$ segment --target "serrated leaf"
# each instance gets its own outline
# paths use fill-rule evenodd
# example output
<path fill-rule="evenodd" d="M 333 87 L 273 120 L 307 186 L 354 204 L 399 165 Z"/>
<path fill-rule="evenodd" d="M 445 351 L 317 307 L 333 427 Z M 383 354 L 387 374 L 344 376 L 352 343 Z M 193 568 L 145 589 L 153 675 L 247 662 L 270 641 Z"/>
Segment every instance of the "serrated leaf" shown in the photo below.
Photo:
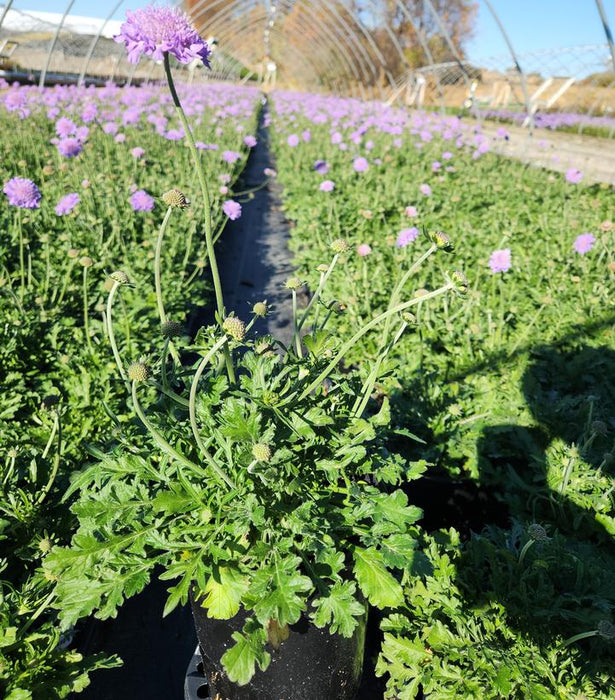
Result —
<path fill-rule="evenodd" d="M 385 519 L 396 524 L 398 527 L 403 528 L 407 525 L 416 522 L 422 515 L 422 510 L 415 506 L 408 506 L 408 500 L 406 495 L 402 490 L 398 490 L 390 494 L 382 494 L 377 497 L 374 513 L 374 519 L 377 520 Z"/>
<path fill-rule="evenodd" d="M 357 547 L 354 553 L 355 561 L 354 572 L 361 589 L 371 604 L 379 608 L 400 606 L 404 599 L 402 587 L 399 583 L 385 567 L 382 554 L 373 547 L 365 549 Z"/>
<path fill-rule="evenodd" d="M 410 534 L 394 534 L 387 537 L 381 541 L 380 546 L 385 564 L 390 567 L 411 570 L 415 554 L 416 541 Z"/>
<path fill-rule="evenodd" d="M 242 598 L 248 587 L 248 582 L 239 572 L 231 568 L 221 567 L 212 573 L 206 585 L 204 592 L 205 596 L 201 604 L 208 612 L 208 617 L 216 619 L 229 619 L 235 616 L 239 610 Z"/>
<path fill-rule="evenodd" d="M 265 649 L 265 644 L 267 640 L 265 629 L 254 620 L 248 620 L 242 633 L 236 632 L 232 635 L 235 645 L 228 649 L 220 659 L 230 680 L 241 686 L 246 685 L 251 679 L 255 673 L 257 663 L 262 671 L 266 670 L 270 662 L 270 655 Z"/>
<path fill-rule="evenodd" d="M 329 589 L 327 596 L 322 596 L 316 599 L 313 604 L 316 609 L 312 616 L 315 625 L 321 628 L 329 625 L 331 633 L 339 633 L 345 637 L 351 637 L 358 624 L 357 618 L 365 613 L 365 607 L 355 598 L 356 586 L 354 582 L 347 581 L 337 583 Z"/>

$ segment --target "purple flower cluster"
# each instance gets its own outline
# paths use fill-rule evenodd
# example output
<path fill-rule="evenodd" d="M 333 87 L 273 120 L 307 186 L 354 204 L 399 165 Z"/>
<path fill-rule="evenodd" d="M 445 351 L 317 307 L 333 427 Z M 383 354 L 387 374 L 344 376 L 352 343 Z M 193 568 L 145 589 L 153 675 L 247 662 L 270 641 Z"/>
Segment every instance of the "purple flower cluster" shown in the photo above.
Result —
<path fill-rule="evenodd" d="M 227 200 L 223 203 L 222 207 L 224 214 L 231 220 L 236 220 L 240 218 L 242 214 L 242 209 L 241 205 L 237 202 L 233 200 Z"/>
<path fill-rule="evenodd" d="M 136 190 L 130 197 L 129 201 L 134 211 L 142 211 L 147 212 L 153 210 L 155 205 L 155 199 L 144 190 Z"/>
<path fill-rule="evenodd" d="M 10 205 L 27 209 L 35 209 L 39 208 L 41 199 L 41 194 L 37 186 L 31 180 L 24 178 L 15 177 L 6 182 L 2 190 L 7 196 Z"/>
<path fill-rule="evenodd" d="M 81 201 L 80 196 L 76 193 L 69 193 L 61 198 L 58 202 L 55 208 L 55 212 L 58 216 L 65 215 L 71 212 L 74 207 Z"/>
<path fill-rule="evenodd" d="M 119 35 L 114 38 L 116 42 L 125 44 L 128 54 L 128 61 L 136 65 L 142 55 L 149 56 L 158 61 L 163 59 L 165 53 L 172 55 L 182 64 L 187 64 L 198 58 L 209 68 L 209 57 L 211 52 L 207 44 L 198 34 L 191 24 L 188 16 L 178 8 L 149 6 L 126 13 L 127 19 L 121 26 Z"/>
<path fill-rule="evenodd" d="M 512 265 L 511 258 L 511 250 L 508 248 L 493 251 L 489 261 L 489 267 L 493 273 L 503 273 L 509 271 Z"/>
<path fill-rule="evenodd" d="M 596 239 L 592 234 L 588 233 L 583 233 L 578 236 L 575 240 L 573 244 L 574 249 L 578 254 L 583 255 L 591 251 L 594 245 Z"/>
<path fill-rule="evenodd" d="M 408 228 L 402 229 L 398 235 L 396 242 L 396 247 L 404 247 L 415 240 L 419 234 L 419 230 L 415 227 Z"/>

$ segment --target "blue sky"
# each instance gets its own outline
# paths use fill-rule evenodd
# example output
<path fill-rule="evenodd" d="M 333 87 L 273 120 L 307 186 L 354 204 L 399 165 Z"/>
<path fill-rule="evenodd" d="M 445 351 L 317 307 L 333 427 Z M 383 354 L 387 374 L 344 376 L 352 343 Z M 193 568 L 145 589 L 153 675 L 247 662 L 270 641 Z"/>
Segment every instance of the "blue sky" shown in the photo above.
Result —
<path fill-rule="evenodd" d="M 506 27 L 516 51 L 520 53 L 537 50 L 586 44 L 605 43 L 605 37 L 596 6 L 595 0 L 492 0 L 492 4 Z M 468 47 L 469 58 L 487 57 L 506 53 L 506 46 L 484 2 L 478 0 L 480 7 L 476 37 Z M 104 17 L 118 0 L 75 0 L 71 14 Z M 13 8 L 57 12 L 63 12 L 68 0 L 16 0 Z M 602 0 L 613 32 L 615 34 L 615 0 Z M 147 0 L 127 0 L 116 18 L 121 20 L 127 7 L 133 7 L 145 4 Z"/>

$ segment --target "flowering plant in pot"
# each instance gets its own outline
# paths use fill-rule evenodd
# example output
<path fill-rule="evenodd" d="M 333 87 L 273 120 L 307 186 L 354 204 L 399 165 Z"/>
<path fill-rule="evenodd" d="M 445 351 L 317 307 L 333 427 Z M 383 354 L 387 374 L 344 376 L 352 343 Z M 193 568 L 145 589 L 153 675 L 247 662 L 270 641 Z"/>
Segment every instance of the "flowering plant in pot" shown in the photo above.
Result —
<path fill-rule="evenodd" d="M 387 362 L 387 354 L 413 321 L 407 311 L 440 295 L 466 289 L 462 273 L 452 273 L 438 289 L 403 300 L 405 286 L 429 256 L 452 247 L 444 233 L 431 234 L 427 251 L 407 269 L 393 290 L 388 309 L 360 328 L 343 344 L 331 328 L 331 319 L 344 305 L 326 295 L 327 282 L 349 253 L 343 239 L 331 242 L 331 259 L 322 263 L 320 282 L 305 309 L 299 310 L 296 297 L 302 281 L 291 277 L 286 285 L 293 298 L 293 337 L 288 346 L 273 337 L 258 337 L 251 331 L 255 320 L 271 312 L 265 301 L 255 305 L 248 323 L 225 307 L 213 245 L 211 217 L 207 214 L 204 225 L 216 303 L 216 324 L 201 328 L 192 342 L 183 337 L 181 325 L 166 317 L 160 278 L 160 251 L 173 216 L 189 205 L 183 194 L 172 189 L 162 197 L 169 207 L 159 234 L 154 266 L 155 291 L 161 322 L 161 350 L 155 358 L 123 358 L 113 333 L 113 303 L 129 280 L 121 271 L 112 274 L 106 319 L 110 344 L 141 434 L 132 425 L 119 446 L 77 475 L 67 496 L 78 494 L 73 510 L 80 524 L 70 547 L 54 549 L 45 560 L 46 571 L 56 580 L 60 618 L 66 627 L 92 612 L 99 618 L 113 617 L 123 600 L 145 588 L 154 569 L 164 568 L 160 578 L 172 581 L 164 614 L 191 599 L 212 694 L 224 697 L 352 698 L 359 684 L 366 607 L 394 608 L 403 602 L 403 591 L 395 573 L 411 569 L 421 513 L 395 485 L 422 474 L 424 463 L 411 464 L 387 450 L 388 406 L 386 400 L 374 411 L 366 410 L 377 380 L 395 368 Z M 205 44 L 189 31 L 186 19 L 174 10 L 148 9 L 134 13 L 125 32 L 127 46 L 161 46 L 168 82 L 193 155 L 201 194 L 210 212 L 207 185 L 189 127 L 175 90 L 169 65 L 169 51 L 180 61 L 186 58 L 171 39 L 206 60 Z M 376 327 L 382 332 L 380 351 L 370 365 L 342 369 L 345 354 Z M 161 27 L 172 28 L 173 36 L 151 35 Z"/>

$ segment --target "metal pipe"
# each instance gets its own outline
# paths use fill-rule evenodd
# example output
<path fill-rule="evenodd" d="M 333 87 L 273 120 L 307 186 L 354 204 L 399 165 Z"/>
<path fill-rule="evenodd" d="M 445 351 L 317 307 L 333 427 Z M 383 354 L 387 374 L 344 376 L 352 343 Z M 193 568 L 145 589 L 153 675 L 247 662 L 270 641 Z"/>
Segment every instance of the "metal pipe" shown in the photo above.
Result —
<path fill-rule="evenodd" d="M 39 83 L 40 88 L 44 87 L 46 77 L 51 61 L 51 57 L 61 30 L 68 15 L 75 1 L 76 0 L 70 0 L 63 14 L 50 43 L 44 67 L 41 73 Z"/>
<path fill-rule="evenodd" d="M 606 13 L 603 5 L 602 0 L 595 0 L 605 33 L 609 47 L 614 70 L 615 72 L 615 45 L 613 37 L 607 19 Z"/>
<path fill-rule="evenodd" d="M 99 40 L 107 24 L 113 16 L 119 9 L 125 0 L 119 0 L 110 13 L 108 14 L 91 43 L 85 58 L 79 77 L 77 85 L 81 86 L 83 84 L 89 64 Z"/>

